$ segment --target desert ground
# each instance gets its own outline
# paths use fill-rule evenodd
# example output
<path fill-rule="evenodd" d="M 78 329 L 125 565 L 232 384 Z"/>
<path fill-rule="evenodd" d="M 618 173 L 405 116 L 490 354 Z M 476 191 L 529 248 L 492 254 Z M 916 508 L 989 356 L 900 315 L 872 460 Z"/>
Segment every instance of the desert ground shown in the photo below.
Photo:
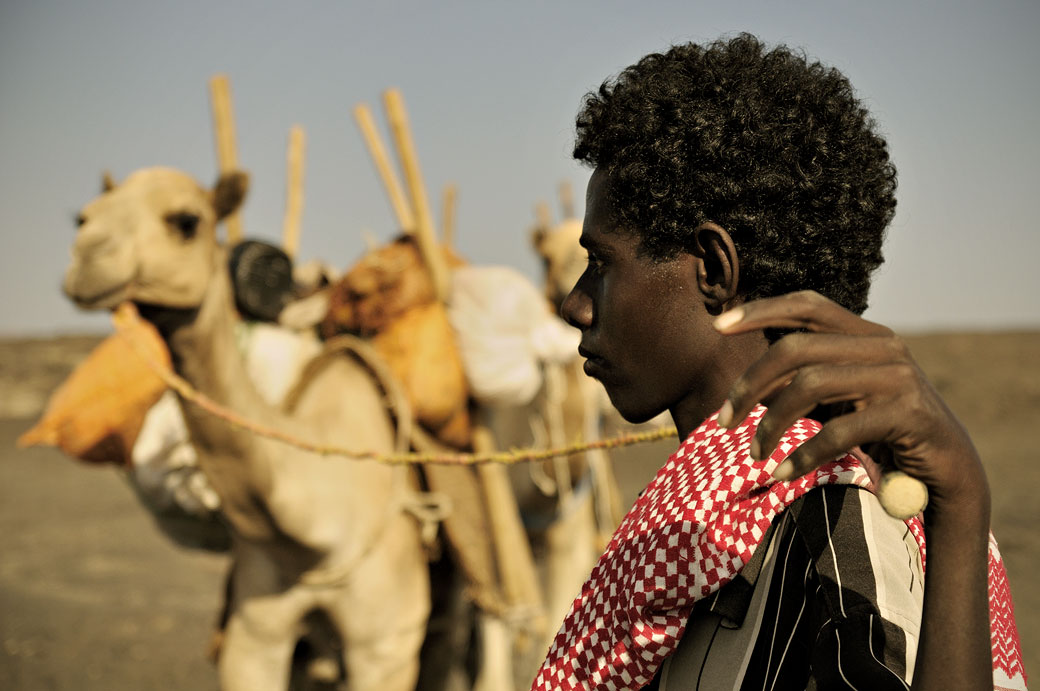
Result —
<path fill-rule="evenodd" d="M 159 532 L 118 469 L 82 465 L 49 448 L 15 449 L 15 439 L 38 416 L 47 396 L 99 339 L 93 336 L 44 339 L 0 340 L 0 688 L 12 691 L 55 689 L 78 691 L 216 689 L 216 675 L 204 653 L 220 602 L 226 556 L 178 548 Z M 987 466 L 993 499 L 993 530 L 999 540 L 1011 581 L 1027 671 L 1040 671 L 1040 550 L 1040 463 L 1029 434 L 1040 426 L 1040 332 L 933 334 L 906 337 L 924 370 L 971 433 Z M 643 486 L 667 452 L 667 442 L 651 450 L 623 451 L 616 458 L 618 474 L 628 501 Z"/>

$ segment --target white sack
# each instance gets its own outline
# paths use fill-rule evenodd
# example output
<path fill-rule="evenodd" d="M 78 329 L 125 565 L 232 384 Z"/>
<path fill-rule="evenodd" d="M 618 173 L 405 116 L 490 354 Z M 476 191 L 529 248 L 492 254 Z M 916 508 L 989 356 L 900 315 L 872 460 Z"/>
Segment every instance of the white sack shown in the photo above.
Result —
<path fill-rule="evenodd" d="M 531 281 L 514 269 L 500 266 L 465 267 L 454 269 L 449 315 L 458 343 L 466 376 L 474 397 L 484 405 L 527 405 L 542 386 L 542 363 L 563 363 L 575 357 L 581 334 L 552 313 L 547 299 Z"/>

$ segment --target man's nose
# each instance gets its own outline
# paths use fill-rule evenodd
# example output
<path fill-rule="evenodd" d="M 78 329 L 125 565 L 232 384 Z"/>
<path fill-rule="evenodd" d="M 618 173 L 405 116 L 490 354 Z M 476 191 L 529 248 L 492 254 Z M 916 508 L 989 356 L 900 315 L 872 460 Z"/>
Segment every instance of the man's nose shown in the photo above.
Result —
<path fill-rule="evenodd" d="M 593 306 L 591 298 L 582 288 L 582 282 L 580 278 L 563 301 L 560 310 L 561 317 L 570 325 L 579 329 L 584 329 L 591 326 L 593 317 Z"/>

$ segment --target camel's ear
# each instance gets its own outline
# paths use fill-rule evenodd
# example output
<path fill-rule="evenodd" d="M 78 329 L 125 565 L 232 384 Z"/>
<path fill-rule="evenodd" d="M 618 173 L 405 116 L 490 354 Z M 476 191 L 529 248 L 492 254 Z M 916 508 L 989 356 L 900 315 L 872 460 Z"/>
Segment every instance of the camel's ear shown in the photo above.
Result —
<path fill-rule="evenodd" d="M 547 227 L 542 225 L 536 225 L 530 232 L 530 238 L 533 248 L 540 253 L 549 231 Z"/>
<path fill-rule="evenodd" d="M 212 193 L 214 207 L 218 221 L 235 212 L 244 200 L 249 186 L 249 177 L 247 173 L 236 170 L 222 173 L 215 186 Z"/>
<path fill-rule="evenodd" d="M 536 204 L 535 211 L 536 222 L 530 233 L 530 238 L 533 246 L 540 254 L 542 246 L 550 231 L 551 219 L 549 205 L 543 201 Z"/>
<path fill-rule="evenodd" d="M 106 170 L 102 174 L 102 193 L 106 193 L 110 191 L 116 187 L 116 183 L 110 172 Z"/>

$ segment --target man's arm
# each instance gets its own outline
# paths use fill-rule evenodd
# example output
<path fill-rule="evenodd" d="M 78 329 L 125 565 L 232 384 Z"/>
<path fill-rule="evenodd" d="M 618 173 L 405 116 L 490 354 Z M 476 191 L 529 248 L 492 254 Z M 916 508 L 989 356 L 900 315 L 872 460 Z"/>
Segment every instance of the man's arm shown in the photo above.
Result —
<path fill-rule="evenodd" d="M 724 426 L 741 421 L 758 401 L 770 408 L 761 421 L 752 450 L 754 457 L 764 458 L 776 447 L 783 430 L 821 404 L 843 404 L 844 412 L 826 421 L 820 433 L 796 450 L 775 472 L 779 479 L 792 479 L 858 446 L 867 448 L 873 457 L 925 482 L 931 495 L 925 521 L 928 550 L 928 577 L 913 689 L 992 689 L 992 661 L 988 615 L 987 560 L 990 496 L 982 464 L 967 433 L 922 374 L 905 344 L 886 327 L 869 322 L 815 293 L 803 292 L 747 303 L 719 316 L 715 328 L 730 335 L 771 327 L 802 330 L 782 338 L 735 383 L 718 422 Z"/>

